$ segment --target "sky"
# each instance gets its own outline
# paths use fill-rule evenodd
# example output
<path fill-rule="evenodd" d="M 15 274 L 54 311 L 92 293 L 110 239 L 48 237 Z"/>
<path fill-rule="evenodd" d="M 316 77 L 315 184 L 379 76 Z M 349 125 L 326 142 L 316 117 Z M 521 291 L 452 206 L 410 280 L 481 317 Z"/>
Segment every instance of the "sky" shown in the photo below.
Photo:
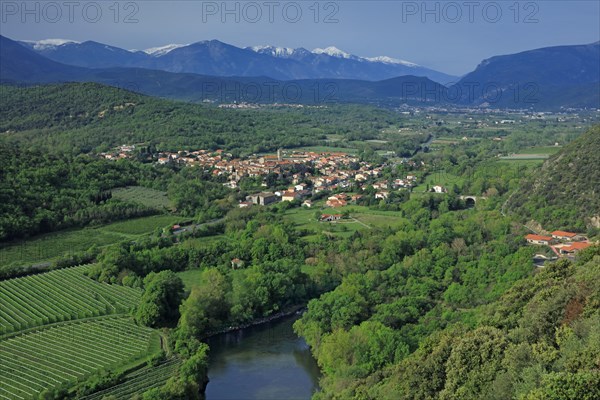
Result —
<path fill-rule="evenodd" d="M 277 1 L 273 0 L 247 1 L 78 1 L 74 0 L 16 1 L 0 0 L 0 34 L 16 40 L 34 40 L 57 38 L 81 41 L 92 40 L 127 49 L 143 49 L 175 43 L 184 44 L 205 40 L 216 39 L 240 47 L 263 45 L 312 48 L 333 46 L 362 57 L 388 56 L 409 61 L 450 74 L 463 75 L 473 70 L 482 60 L 495 55 L 506 54 L 547 46 L 592 43 L 600 40 L 600 1 L 446 1 L 351 1 Z"/>

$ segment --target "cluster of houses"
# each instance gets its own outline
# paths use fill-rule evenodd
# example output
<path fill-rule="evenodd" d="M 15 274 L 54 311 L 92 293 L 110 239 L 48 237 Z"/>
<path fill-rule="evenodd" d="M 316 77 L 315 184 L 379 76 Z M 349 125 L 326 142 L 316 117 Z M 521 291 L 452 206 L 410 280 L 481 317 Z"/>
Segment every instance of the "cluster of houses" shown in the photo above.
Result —
<path fill-rule="evenodd" d="M 133 151 L 135 150 L 135 145 L 121 145 L 116 148 L 111 152 L 104 152 L 99 154 L 100 157 L 110 160 L 115 160 L 129 158 L 133 155 Z"/>
<path fill-rule="evenodd" d="M 391 189 L 411 188 L 417 184 L 417 176 L 409 175 L 402 179 L 396 179 L 391 185 L 385 180 L 376 181 L 382 174 L 384 166 L 374 166 L 368 163 L 360 161 L 357 156 L 340 152 L 328 152 L 294 151 L 285 153 L 280 149 L 276 155 L 257 155 L 242 159 L 233 158 L 231 154 L 221 151 L 198 150 L 194 151 L 163 152 L 159 154 L 158 164 L 177 163 L 192 166 L 201 166 L 211 170 L 214 175 L 226 175 L 229 180 L 224 184 L 231 188 L 237 188 L 240 180 L 244 177 L 264 177 L 272 173 L 282 176 L 299 165 L 309 166 L 315 171 L 314 175 L 308 172 L 291 174 L 292 182 L 296 186 L 278 195 L 282 201 L 290 201 L 303 198 L 313 193 L 318 193 L 325 190 L 345 189 L 354 186 L 358 188 L 365 187 L 367 181 L 372 182 L 372 186 L 378 190 L 377 198 L 387 198 Z M 306 192 L 307 188 L 298 187 L 301 181 L 310 182 L 312 189 L 312 193 Z"/>
<path fill-rule="evenodd" d="M 224 185 L 232 189 L 237 188 L 241 179 L 245 177 L 266 177 L 271 174 L 289 178 L 294 186 L 282 192 L 264 192 L 253 194 L 240 204 L 240 208 L 252 205 L 266 205 L 279 201 L 291 201 L 304 199 L 325 190 L 334 191 L 349 189 L 364 190 L 370 185 L 376 190 L 375 199 L 388 199 L 391 190 L 409 189 L 417 185 L 417 176 L 411 175 L 391 181 L 382 178 L 384 165 L 375 166 L 360 160 L 357 156 L 341 152 L 284 151 L 280 149 L 276 155 L 256 155 L 246 158 L 234 158 L 232 154 L 219 150 L 214 151 L 206 150 L 167 152 L 158 153 L 157 164 L 176 164 L 201 167 L 211 171 L 212 175 L 228 177 Z M 118 153 L 103 153 L 100 155 L 108 159 L 132 157 L 135 146 L 124 146 L 117 149 Z M 327 206 L 335 208 L 345 206 L 348 201 L 357 201 L 356 196 L 351 198 L 342 194 L 333 196 L 327 199 Z M 433 190 L 441 193 L 445 192 L 445 188 L 436 186 Z M 309 208 L 313 205 L 307 199 L 303 204 Z M 266 178 L 262 185 L 267 187 Z M 414 162 L 407 159 L 407 163 Z"/>
<path fill-rule="evenodd" d="M 585 236 L 576 233 L 557 230 L 547 235 L 529 234 L 525 236 L 525 238 L 529 244 L 549 246 L 555 254 L 559 257 L 573 255 L 593 245 Z"/>

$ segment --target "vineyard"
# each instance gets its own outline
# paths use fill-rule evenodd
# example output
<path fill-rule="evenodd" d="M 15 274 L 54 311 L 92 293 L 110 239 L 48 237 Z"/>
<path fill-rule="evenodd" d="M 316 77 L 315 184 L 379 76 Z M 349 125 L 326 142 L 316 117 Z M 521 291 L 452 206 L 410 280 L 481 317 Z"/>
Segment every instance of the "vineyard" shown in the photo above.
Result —
<path fill-rule="evenodd" d="M 170 208 L 171 204 L 165 192 L 160 191 L 140 186 L 127 186 L 129 187 L 113 189 L 112 194 L 113 198 L 114 198 L 126 201 L 132 201 L 140 203 L 148 207 L 151 207 L 157 209 L 165 209 Z"/>
<path fill-rule="evenodd" d="M 109 316 L 84 321 L 64 323 L 11 337 L 0 341 L 0 399 L 30 399 L 46 389 L 59 386 L 66 382 L 79 380 L 100 369 L 113 369 L 146 356 L 150 350 L 160 346 L 158 334 L 151 329 L 135 325 L 131 318 L 126 316 Z"/>
<path fill-rule="evenodd" d="M 113 387 L 93 394 L 85 397 L 81 400 L 100 400 L 108 396 L 118 400 L 126 400 L 132 398 L 135 394 L 140 394 L 148 390 L 164 385 L 168 379 L 176 374 L 181 363 L 179 359 L 173 358 L 157 366 L 151 367 L 146 367 L 135 372 L 127 376 L 123 382 Z"/>
<path fill-rule="evenodd" d="M 84 272 L 91 267 L 87 265 L 72 268 L 57 270 L 42 274 L 17 278 L 0 282 L 0 336 L 11 333 L 52 323 L 126 312 L 135 307 L 138 303 L 141 296 L 141 290 L 115 285 L 111 285 L 97 282 L 85 276 Z"/>

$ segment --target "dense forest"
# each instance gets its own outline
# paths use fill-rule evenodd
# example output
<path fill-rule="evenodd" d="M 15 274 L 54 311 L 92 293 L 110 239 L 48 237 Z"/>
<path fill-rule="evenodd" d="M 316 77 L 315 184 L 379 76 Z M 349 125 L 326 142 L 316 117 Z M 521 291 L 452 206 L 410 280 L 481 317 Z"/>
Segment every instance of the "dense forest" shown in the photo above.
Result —
<path fill-rule="evenodd" d="M 589 228 L 600 228 L 600 176 L 597 169 L 600 164 L 600 126 L 596 126 L 571 143 L 560 152 L 546 161 L 540 171 L 528 179 L 523 181 L 521 186 L 510 199 L 508 203 L 508 208 L 525 219 L 532 219 L 546 227 L 557 227 L 576 230 L 585 230 Z"/>
<path fill-rule="evenodd" d="M 125 161 L 115 162 L 89 157 L 85 155 L 74 156 L 30 150 L 21 145 L 11 145 L 0 142 L 0 225 L 0 242 L 70 227 L 104 223 L 114 220 L 152 214 L 159 211 L 139 204 L 111 198 L 111 188 L 139 184 L 161 188 L 172 173 L 166 169 L 153 168 L 147 165 Z"/>
<path fill-rule="evenodd" d="M 74 154 L 105 151 L 117 145 L 146 143 L 155 145 L 160 150 L 207 149 L 215 150 L 219 148 L 239 154 L 248 154 L 276 150 L 281 147 L 295 147 L 320 143 L 330 134 L 352 135 L 358 137 L 399 122 L 401 118 L 397 114 L 373 107 L 352 105 L 331 105 L 314 108 L 310 107 L 302 108 L 268 107 L 259 109 L 239 110 L 223 109 L 213 105 L 195 104 L 158 99 L 111 87 L 90 83 L 51 85 L 22 88 L 4 85 L 0 86 L 0 97 L 11 100 L 0 103 L 0 133 L 7 139 L 25 143 L 29 146 L 41 146 Z"/>
<path fill-rule="evenodd" d="M 320 300 L 311 302 L 308 312 L 297 325 L 298 331 L 307 337 L 326 376 L 321 382 L 323 390 L 315 397 L 321 399 L 507 399 L 514 398 L 531 400 L 552 399 L 593 400 L 600 396 L 600 375 L 599 292 L 596 282 L 600 277 L 600 253 L 596 247 L 581 256 L 576 264 L 566 260 L 551 264 L 535 275 L 518 281 L 498 300 L 466 310 L 454 301 L 469 293 L 447 289 L 443 296 L 446 310 L 435 317 L 418 318 L 429 296 L 386 298 L 380 295 L 381 282 L 363 283 L 367 278 L 349 277 L 335 292 L 337 296 L 323 296 Z M 338 305 L 347 296 L 362 300 L 363 314 L 357 313 L 356 301 Z M 448 316 L 461 311 L 464 316 L 461 321 L 452 322 Z M 374 283 L 378 289 L 374 295 L 371 291 Z M 351 320 L 341 318 L 350 313 Z M 421 338 L 417 346 L 414 338 Z"/>

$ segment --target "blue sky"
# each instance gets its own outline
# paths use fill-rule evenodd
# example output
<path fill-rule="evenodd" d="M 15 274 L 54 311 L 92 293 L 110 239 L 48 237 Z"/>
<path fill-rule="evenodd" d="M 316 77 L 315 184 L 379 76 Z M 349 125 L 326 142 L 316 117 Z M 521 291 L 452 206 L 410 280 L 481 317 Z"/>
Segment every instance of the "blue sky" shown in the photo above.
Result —
<path fill-rule="evenodd" d="M 366 57 L 385 55 L 410 61 L 451 74 L 461 75 L 474 69 L 481 60 L 493 56 L 553 45 L 590 43 L 600 40 L 600 2 L 596 1 L 410 1 L 269 1 L 122 1 L 74 1 L 68 5 L 63 0 L 22 2 L 1 0 L 1 34 L 13 39 L 36 40 L 48 38 L 61 38 L 81 41 L 93 40 L 129 49 L 141 49 L 173 43 L 189 43 L 209 39 L 217 39 L 240 47 L 269 44 L 287 47 L 304 47 L 308 49 L 333 45 L 347 52 Z"/>

